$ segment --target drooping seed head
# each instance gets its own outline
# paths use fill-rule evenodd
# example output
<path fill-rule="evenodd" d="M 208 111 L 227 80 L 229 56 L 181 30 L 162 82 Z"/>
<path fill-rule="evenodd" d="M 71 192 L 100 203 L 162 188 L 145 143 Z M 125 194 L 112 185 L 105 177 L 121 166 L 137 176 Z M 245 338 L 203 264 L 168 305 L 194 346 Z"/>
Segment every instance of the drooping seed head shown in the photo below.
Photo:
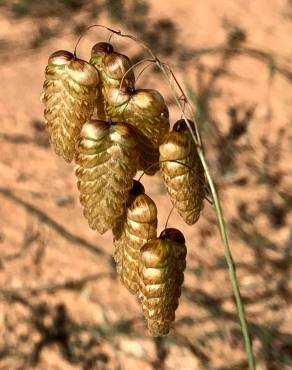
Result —
<path fill-rule="evenodd" d="M 189 132 L 185 120 L 179 120 L 174 126 L 173 130 L 165 135 L 159 148 L 160 156 L 160 168 L 161 166 L 164 181 L 174 207 L 182 217 L 187 224 L 192 225 L 197 221 L 203 208 L 203 204 L 205 193 L 204 186 L 205 182 L 204 171 L 201 163 L 194 143 Z M 192 125 L 192 121 L 187 121 Z"/>
<path fill-rule="evenodd" d="M 158 238 L 151 240 L 143 246 L 140 252 L 140 264 L 139 269 L 140 285 L 139 298 L 141 302 L 143 311 L 150 333 L 155 336 L 162 335 L 166 335 L 169 331 L 171 322 L 175 320 L 175 311 L 178 306 L 178 301 L 181 294 L 181 286 L 184 280 L 183 273 L 186 266 L 186 248 L 182 233 L 176 229 L 170 228 L 164 230 Z"/>
<path fill-rule="evenodd" d="M 97 70 L 91 65 L 85 61 L 78 59 L 71 53 L 65 50 L 60 50 L 53 53 L 49 58 L 48 64 L 45 70 L 45 80 L 43 86 L 43 90 L 42 101 L 44 105 L 44 114 L 48 131 L 49 131 L 50 140 L 56 154 L 62 156 L 68 163 L 72 161 L 75 151 L 76 143 L 83 125 L 90 117 L 94 109 L 95 100 L 98 92 L 98 88 L 99 76 Z"/>
<path fill-rule="evenodd" d="M 80 137 L 77 143 L 75 160 L 76 166 L 77 185 L 80 192 L 80 201 L 83 207 L 84 215 L 87 219 L 91 228 L 102 234 L 108 230 L 116 228 L 125 212 L 125 207 L 137 168 L 136 139 L 132 134 L 131 127 L 125 123 L 116 123 L 97 120 L 91 120 L 84 124 Z"/>

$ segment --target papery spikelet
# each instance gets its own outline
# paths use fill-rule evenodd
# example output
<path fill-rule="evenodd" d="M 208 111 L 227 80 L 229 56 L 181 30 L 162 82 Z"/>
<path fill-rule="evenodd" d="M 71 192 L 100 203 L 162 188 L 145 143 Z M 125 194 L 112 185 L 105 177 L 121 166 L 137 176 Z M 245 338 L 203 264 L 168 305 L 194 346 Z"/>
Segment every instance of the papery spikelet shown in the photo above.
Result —
<path fill-rule="evenodd" d="M 159 152 L 157 144 L 153 142 L 151 136 L 150 138 L 144 135 L 140 128 L 132 124 L 133 128 L 136 132 L 137 141 L 140 154 L 139 166 L 138 170 L 143 170 L 146 174 L 151 175 L 155 174 L 159 169 Z M 129 99 L 129 94 L 124 92 L 116 88 L 110 90 L 111 94 L 111 102 L 117 105 L 114 107 L 105 104 L 107 115 L 111 121 L 115 122 L 124 121 L 131 124 L 131 118 L 127 121 L 125 119 L 126 115 L 125 110 L 127 107 Z"/>
<path fill-rule="evenodd" d="M 143 246 L 141 252 L 139 270 L 139 296 L 144 314 L 150 334 L 154 336 L 166 335 L 169 331 L 171 322 L 175 320 L 175 311 L 178 306 L 181 293 L 181 287 L 184 278 L 183 274 L 186 264 L 186 249 L 184 237 L 180 231 L 176 229 L 169 228 L 164 230 L 158 238 L 150 241 Z"/>
<path fill-rule="evenodd" d="M 107 118 L 109 121 L 110 117 L 106 113 L 107 101 L 106 97 L 109 91 L 112 87 L 119 88 L 121 84 L 123 77 L 125 77 L 122 86 L 132 88 L 134 88 L 135 80 L 134 74 L 132 70 L 126 73 L 132 65 L 130 59 L 126 56 L 115 51 L 114 50 L 111 44 L 104 42 L 99 42 L 92 47 L 90 63 L 96 67 L 100 74 L 101 84 L 101 93 L 98 97 L 97 102 L 97 112 L 98 118 L 103 119 Z M 122 119 L 117 121 L 123 121 Z"/>
<path fill-rule="evenodd" d="M 80 201 L 84 208 L 84 215 L 87 219 L 91 228 L 96 230 L 102 234 L 108 230 L 115 227 L 119 218 L 124 214 L 125 207 L 137 168 L 138 155 L 136 145 L 135 133 L 129 125 L 122 123 L 111 123 L 103 121 L 94 120 L 90 120 L 82 127 L 81 136 L 77 143 L 75 160 L 77 165 L 75 172 L 78 180 L 77 183 L 80 194 Z"/>
<path fill-rule="evenodd" d="M 190 225 L 194 224 L 198 219 L 203 208 L 203 203 L 205 195 L 205 181 L 204 172 L 194 144 L 189 133 L 188 129 L 184 120 L 179 120 L 174 126 L 173 131 L 165 135 L 159 149 L 160 151 L 160 165 L 162 170 L 164 181 L 171 199 L 172 203 L 186 223 Z"/>
<path fill-rule="evenodd" d="M 107 116 L 114 121 L 120 121 L 121 119 L 131 124 L 141 131 L 152 143 L 156 148 L 160 144 L 162 137 L 169 129 L 169 114 L 167 106 L 162 96 L 158 91 L 151 89 L 139 89 L 135 90 L 125 89 L 121 90 L 114 88 L 112 88 L 107 95 Z"/>
<path fill-rule="evenodd" d="M 49 59 L 45 74 L 45 81 L 43 86 L 44 92 L 42 97 L 42 101 L 45 106 L 44 114 L 51 142 L 56 153 L 64 158 L 67 162 L 71 162 L 74 155 L 76 142 L 80 134 L 82 126 L 91 115 L 94 109 L 96 98 L 99 79 L 98 74 L 95 68 L 85 61 L 74 58 L 74 55 L 67 51 L 60 50 L 52 54 Z"/>
<path fill-rule="evenodd" d="M 157 234 L 157 209 L 155 204 L 151 198 L 145 194 L 143 185 L 139 182 L 134 180 L 134 184 L 127 202 L 127 208 L 124 222 L 115 230 L 113 230 L 114 234 L 115 253 L 114 255 L 117 266 L 117 270 L 123 283 L 129 290 L 133 294 L 137 292 L 139 283 L 138 270 L 140 258 L 140 250 L 144 244 L 151 240 L 156 238 Z"/>
<path fill-rule="evenodd" d="M 127 56 L 120 53 L 116 52 L 111 44 L 103 42 L 99 42 L 93 46 L 91 52 L 91 56 L 90 63 L 94 65 L 98 69 L 102 81 L 102 85 L 107 88 L 115 87 L 119 87 L 122 80 L 124 77 L 123 83 L 123 87 L 128 87 L 133 88 L 135 83 L 135 78 L 133 70 L 129 70 L 131 68 L 132 64 L 130 60 Z"/>

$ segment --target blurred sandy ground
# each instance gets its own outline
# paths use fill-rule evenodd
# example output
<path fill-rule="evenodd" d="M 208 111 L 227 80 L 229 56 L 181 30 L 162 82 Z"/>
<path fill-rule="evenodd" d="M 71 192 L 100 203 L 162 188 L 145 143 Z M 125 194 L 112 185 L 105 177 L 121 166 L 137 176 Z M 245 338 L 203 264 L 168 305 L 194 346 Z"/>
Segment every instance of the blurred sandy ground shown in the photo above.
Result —
<path fill-rule="evenodd" d="M 79 204 L 72 165 L 67 165 L 51 151 L 45 129 L 40 101 L 45 66 L 49 55 L 57 49 L 73 50 L 77 37 L 86 26 L 97 22 L 138 35 L 152 46 L 161 58 L 170 63 L 192 97 L 196 107 L 208 158 L 221 196 L 240 282 L 253 337 L 258 369 L 280 370 L 292 367 L 291 262 L 292 233 L 291 228 L 291 153 L 292 131 L 291 57 L 292 1 L 219 1 L 209 0 L 168 2 L 164 1 L 95 1 L 38 1 L 21 0 L 0 2 L 0 68 L 1 84 L 0 107 L 0 192 L 1 206 L 0 229 L 0 369 L 135 369 L 197 369 L 228 370 L 247 369 L 240 332 L 221 244 L 212 207 L 206 202 L 202 217 L 194 227 L 186 226 L 174 211 L 168 225 L 181 229 L 186 237 L 188 249 L 188 263 L 183 293 L 174 328 L 168 337 L 156 339 L 148 337 L 138 303 L 117 280 L 112 259 L 112 236 L 110 232 L 101 236 L 89 229 Z M 143 182 L 149 195 L 156 201 L 159 209 L 159 231 L 163 228 L 172 207 L 158 174 L 155 178 L 144 176 Z M 148 69 L 139 80 L 138 86 L 157 88 L 163 93 L 170 107 L 172 123 L 180 117 L 163 80 L 155 71 Z M 79 45 L 78 54 L 88 60 L 91 47 L 95 42 L 107 40 L 110 34 L 97 28 L 88 32 Z M 116 36 L 112 40 L 115 47 L 137 60 L 144 57 L 138 46 Z M 228 47 L 237 47 L 237 53 L 222 53 Z"/>

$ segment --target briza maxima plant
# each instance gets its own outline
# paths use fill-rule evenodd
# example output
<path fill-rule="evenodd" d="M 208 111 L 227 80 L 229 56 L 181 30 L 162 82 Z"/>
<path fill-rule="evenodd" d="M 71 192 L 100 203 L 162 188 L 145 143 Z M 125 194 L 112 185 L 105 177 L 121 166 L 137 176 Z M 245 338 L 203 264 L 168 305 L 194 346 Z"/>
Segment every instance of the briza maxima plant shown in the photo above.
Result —
<path fill-rule="evenodd" d="M 83 213 L 91 228 L 102 234 L 109 230 L 113 232 L 115 249 L 114 256 L 121 281 L 129 291 L 139 297 L 150 333 L 154 335 L 164 335 L 169 332 L 170 324 L 174 319 L 180 293 L 180 286 L 183 281 L 182 269 L 177 266 L 179 246 L 171 237 L 179 236 L 179 240 L 184 240 L 181 232 L 165 232 L 157 239 L 157 208 L 153 200 L 145 194 L 145 190 L 141 182 L 134 180 L 137 171 L 142 170 L 147 174 L 154 175 L 159 169 L 159 145 L 163 145 L 169 128 L 169 117 L 168 108 L 161 94 L 153 89 L 135 89 L 135 78 L 133 70 L 128 71 L 132 66 L 129 58 L 115 51 L 109 43 L 98 43 L 92 49 L 90 63 L 82 62 L 89 70 L 94 69 L 95 87 L 81 99 L 76 92 L 76 86 L 68 83 L 68 74 L 64 72 L 68 64 L 81 63 L 77 57 L 68 52 L 56 52 L 49 59 L 44 86 L 45 117 L 48 115 L 49 92 L 52 96 L 51 101 L 57 102 L 60 96 L 72 96 L 71 106 L 64 104 L 63 110 L 52 104 L 50 108 L 51 117 L 55 117 L 54 125 L 59 130 L 53 137 L 52 143 L 55 148 L 70 148 L 70 157 L 64 149 L 64 159 L 68 161 L 74 156 L 76 177 Z M 54 84 L 58 85 L 54 91 L 48 81 L 48 71 L 53 63 L 58 64 L 60 59 L 63 64 L 60 75 L 58 69 L 54 69 Z M 64 147 L 64 135 L 62 130 L 65 123 L 68 128 L 66 139 L 69 144 Z M 72 115 L 78 111 L 79 120 Z M 99 119 L 105 115 L 106 120 Z M 178 188 L 172 192 L 180 192 Z"/>
<path fill-rule="evenodd" d="M 175 312 L 179 304 L 187 251 L 183 235 L 178 229 L 166 228 L 156 237 L 157 211 L 154 202 L 146 195 L 141 183 L 133 180 L 137 170 L 143 169 L 144 173 L 153 175 L 160 168 L 173 205 L 187 224 L 195 224 L 199 218 L 203 207 L 206 186 L 205 181 L 206 177 L 212 197 L 236 303 L 250 369 L 256 369 L 248 329 L 236 274 L 225 228 L 220 202 L 204 153 L 192 106 L 170 67 L 165 64 L 142 42 L 133 36 L 124 34 L 101 25 L 94 25 L 89 27 L 102 27 L 119 36 L 129 38 L 143 47 L 163 74 L 180 112 L 181 118 L 169 133 L 169 111 L 164 99 L 160 93 L 153 89 L 136 89 L 132 63 L 128 57 L 114 50 L 111 44 L 104 42 L 97 43 L 92 49 L 89 66 L 96 71 L 91 75 L 99 76 L 91 79 L 85 94 L 76 93 L 77 86 L 68 84 L 68 76 L 62 74 L 67 65 L 76 61 L 76 48 L 81 38 L 77 42 L 72 60 L 71 53 L 67 52 L 65 66 L 54 79 L 59 94 L 72 94 L 72 110 L 78 112 L 78 123 L 69 115 L 66 122 L 68 128 L 78 126 L 78 130 L 72 130 L 74 137 L 70 137 L 70 131 L 67 139 L 72 140 L 70 156 L 75 152 L 77 184 L 80 191 L 80 199 L 90 226 L 101 234 L 112 228 L 114 235 L 115 252 L 114 256 L 119 274 L 124 285 L 139 298 L 150 334 L 155 336 L 167 334 L 175 317 Z M 50 105 L 52 115 L 58 122 L 62 122 L 63 109 Z M 62 146 L 62 135 L 56 134 L 52 142 Z M 44 100 L 46 117 L 48 106 L 47 97 Z M 48 97 L 48 88 L 45 82 L 44 93 Z M 147 145 L 143 145 L 143 137 L 148 139 Z M 96 109 L 92 113 L 92 103 Z"/>

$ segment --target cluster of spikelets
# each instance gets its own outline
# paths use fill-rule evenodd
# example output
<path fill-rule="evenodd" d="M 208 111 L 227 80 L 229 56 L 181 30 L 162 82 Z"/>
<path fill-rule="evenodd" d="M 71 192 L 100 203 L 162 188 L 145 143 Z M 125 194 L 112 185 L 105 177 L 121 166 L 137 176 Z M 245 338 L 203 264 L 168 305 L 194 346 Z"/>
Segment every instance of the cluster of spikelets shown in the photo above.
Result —
<path fill-rule="evenodd" d="M 187 224 L 192 225 L 197 221 L 203 208 L 204 192 L 204 173 L 194 145 L 184 120 L 177 121 L 170 132 L 168 108 L 161 94 L 154 89 L 135 89 L 135 77 L 128 57 L 113 50 L 112 44 L 101 42 L 93 46 L 89 63 L 78 58 L 68 51 L 57 51 L 50 56 L 46 69 L 42 101 L 45 107 L 44 114 L 51 143 L 56 153 L 61 156 L 68 162 L 75 161 L 76 167 L 75 171 L 83 212 L 91 228 L 102 234 L 111 229 L 113 233 L 115 246 L 114 257 L 120 279 L 130 292 L 138 296 L 150 333 L 155 336 L 167 334 L 174 320 L 183 281 L 183 274 L 186 264 L 186 247 L 183 235 L 178 229 L 166 228 L 157 237 L 157 209 L 153 200 L 145 194 L 145 190 L 141 182 L 133 180 L 138 170 L 143 171 L 149 175 L 154 175 L 157 171 L 162 170 L 164 182 L 173 205 Z"/>

